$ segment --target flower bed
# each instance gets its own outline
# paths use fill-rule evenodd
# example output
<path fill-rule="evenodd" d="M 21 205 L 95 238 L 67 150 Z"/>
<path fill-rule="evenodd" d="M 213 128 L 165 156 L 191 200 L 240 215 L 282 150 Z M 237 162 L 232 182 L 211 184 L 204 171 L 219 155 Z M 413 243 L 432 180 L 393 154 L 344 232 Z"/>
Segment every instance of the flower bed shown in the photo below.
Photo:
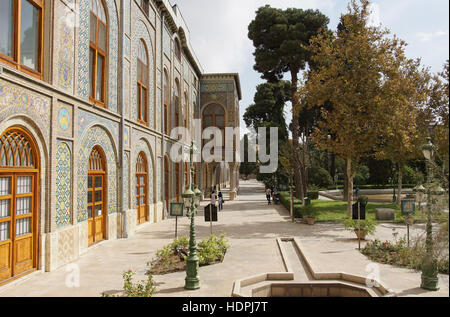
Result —
<path fill-rule="evenodd" d="M 383 242 L 377 239 L 373 241 L 368 242 L 365 247 L 361 251 L 361 253 L 367 256 L 371 260 L 380 263 L 393 265 L 417 270 L 421 270 L 423 260 L 426 255 L 425 243 L 423 239 L 416 241 L 408 246 L 405 237 L 396 242 L 386 241 Z M 449 261 L 448 254 L 436 254 L 438 269 L 439 273 L 445 274 L 449 274 Z"/>
<path fill-rule="evenodd" d="M 187 236 L 179 239 L 175 239 L 172 243 L 157 251 L 156 258 L 147 264 L 151 267 L 148 273 L 155 275 L 162 275 L 186 270 L 186 259 L 189 252 L 189 240 Z M 229 247 L 228 241 L 225 234 L 218 236 L 212 235 L 204 239 L 197 244 L 197 255 L 199 259 L 199 266 L 213 265 L 222 262 Z"/>

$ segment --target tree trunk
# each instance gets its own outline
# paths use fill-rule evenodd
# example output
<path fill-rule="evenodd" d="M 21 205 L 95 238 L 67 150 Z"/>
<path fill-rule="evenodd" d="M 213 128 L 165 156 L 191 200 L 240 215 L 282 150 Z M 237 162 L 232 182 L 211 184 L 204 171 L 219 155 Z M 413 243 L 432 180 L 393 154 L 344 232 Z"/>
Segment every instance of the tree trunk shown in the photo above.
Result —
<path fill-rule="evenodd" d="M 397 202 L 396 200 L 397 205 L 401 205 L 402 186 L 403 170 L 403 164 L 399 163 L 398 166 L 398 191 Z"/>
<path fill-rule="evenodd" d="M 352 162 L 351 158 L 347 158 L 346 161 L 346 165 L 347 185 L 347 216 L 350 217 L 352 216 L 352 211 L 353 191 L 353 181 L 351 164 Z"/>
<path fill-rule="evenodd" d="M 298 72 L 291 71 L 292 83 L 291 88 L 292 112 L 293 116 L 292 121 L 293 154 L 294 176 L 294 180 L 296 189 L 295 194 L 296 198 L 303 200 L 304 196 L 301 164 L 299 158 L 299 128 L 298 115 L 295 110 L 298 104 L 297 98 L 296 96 L 297 90 L 298 76 Z"/>
<path fill-rule="evenodd" d="M 330 174 L 333 178 L 333 180 L 336 174 L 336 157 L 334 153 L 331 153 L 331 161 Z"/>
<path fill-rule="evenodd" d="M 346 158 L 345 163 L 345 168 L 344 179 L 343 196 L 343 200 L 344 202 L 348 201 L 348 182 L 349 184 L 348 179 L 349 179 L 347 173 L 348 166 L 348 162 Z"/>

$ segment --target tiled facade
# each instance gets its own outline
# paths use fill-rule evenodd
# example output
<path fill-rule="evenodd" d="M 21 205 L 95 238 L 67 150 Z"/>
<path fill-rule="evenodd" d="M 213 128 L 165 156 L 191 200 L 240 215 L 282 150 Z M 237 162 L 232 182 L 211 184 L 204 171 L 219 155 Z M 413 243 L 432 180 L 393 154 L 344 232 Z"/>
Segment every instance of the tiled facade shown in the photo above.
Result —
<path fill-rule="evenodd" d="M 37 213 L 38 223 L 38 270 L 51 271 L 76 259 L 89 250 L 88 244 L 87 181 L 89 155 L 95 146 L 99 146 L 105 154 L 107 191 L 106 195 L 107 207 L 105 240 L 130 237 L 138 228 L 136 210 L 136 161 L 140 152 L 145 153 L 149 180 L 147 188 L 148 219 L 151 224 L 169 217 L 164 205 L 164 169 L 163 158 L 170 150 L 175 141 L 162 133 L 163 109 L 163 69 L 166 68 L 169 76 L 171 126 L 175 126 L 174 102 L 175 80 L 180 83 L 181 122 L 186 118 L 194 130 L 193 120 L 200 117 L 205 104 L 218 103 L 226 109 L 227 126 L 239 127 L 239 101 L 241 97 L 238 74 L 205 75 L 190 45 L 188 29 L 177 7 L 172 7 L 167 0 L 151 0 L 149 12 L 145 13 L 136 0 L 102 0 L 107 15 L 108 51 L 106 67 L 106 107 L 102 108 L 89 101 L 89 0 L 44 0 L 45 15 L 44 32 L 53 35 L 51 43 L 44 43 L 44 67 L 42 81 L 15 69 L 0 61 L 0 135 L 9 128 L 17 126 L 26 129 L 33 137 L 37 145 L 41 164 L 39 170 L 40 186 Z M 148 92 L 148 125 L 137 124 L 137 48 L 140 40 L 145 42 L 148 52 L 149 87 Z M 232 193 L 237 193 L 237 163 L 209 166 L 197 163 L 197 185 L 207 194 L 206 184 L 229 184 Z M 184 163 L 180 164 L 180 183 L 176 185 L 175 164 L 170 161 L 169 193 L 170 201 L 175 202 L 175 186 L 180 186 L 180 194 L 184 188 Z M 182 44 L 182 56 L 180 60 L 174 56 L 175 39 Z M 120 4 L 123 3 L 123 17 L 120 16 Z M 188 151 L 189 144 L 184 144 L 184 152 Z M 206 181 L 206 168 L 210 170 Z M 124 34 L 120 29 L 122 19 Z M 185 103 L 189 112 L 184 112 Z M 233 150 L 238 151 L 238 143 Z"/>

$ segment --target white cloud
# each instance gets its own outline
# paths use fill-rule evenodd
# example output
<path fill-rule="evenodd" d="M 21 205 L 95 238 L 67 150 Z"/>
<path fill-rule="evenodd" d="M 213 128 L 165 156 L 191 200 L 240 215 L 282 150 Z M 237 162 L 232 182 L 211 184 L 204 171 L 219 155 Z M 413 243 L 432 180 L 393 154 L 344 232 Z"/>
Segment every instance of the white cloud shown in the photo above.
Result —
<path fill-rule="evenodd" d="M 444 31 L 441 30 L 434 32 L 418 32 L 416 35 L 417 38 L 422 42 L 427 42 L 437 38 L 439 38 L 443 36 L 447 36 L 449 34 L 448 31 Z"/>
<path fill-rule="evenodd" d="M 200 0 L 172 0 L 170 3 L 178 5 L 190 29 L 192 46 L 197 55 L 202 66 L 206 72 L 214 73 L 219 72 L 241 72 L 247 69 L 249 64 L 253 64 L 253 58 L 252 54 L 254 49 L 252 43 L 248 38 L 248 26 L 255 16 L 255 12 L 258 8 L 267 4 L 277 8 L 300 7 L 305 9 L 309 8 L 328 9 L 333 8 L 336 0 L 230 0 L 222 1 Z"/>
<path fill-rule="evenodd" d="M 370 26 L 375 27 L 380 26 L 381 22 L 380 13 L 380 7 L 379 5 L 375 3 L 371 3 L 369 9 L 371 13 L 368 20 L 368 26 Z"/>

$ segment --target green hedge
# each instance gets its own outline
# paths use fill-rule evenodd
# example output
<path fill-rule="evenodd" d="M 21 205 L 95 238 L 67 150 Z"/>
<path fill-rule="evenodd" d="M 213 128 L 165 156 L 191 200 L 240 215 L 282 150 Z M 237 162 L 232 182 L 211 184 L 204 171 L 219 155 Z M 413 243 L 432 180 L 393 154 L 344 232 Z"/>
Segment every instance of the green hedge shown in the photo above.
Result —
<path fill-rule="evenodd" d="M 398 187 L 398 185 L 393 185 L 389 184 L 391 185 L 362 185 L 354 186 L 354 190 L 357 186 L 360 190 L 363 189 L 397 189 Z M 402 189 L 411 189 L 417 186 L 418 185 L 407 184 L 403 184 L 402 187 Z M 336 186 L 330 186 L 325 189 L 326 188 L 321 188 L 321 190 L 336 190 Z M 337 186 L 338 190 L 343 190 L 344 188 L 344 186 L 343 185 L 339 185 Z"/>
<path fill-rule="evenodd" d="M 280 192 L 280 200 L 281 204 L 285 207 L 288 212 L 290 212 L 290 193 L 288 192 Z M 301 200 L 294 198 L 294 217 L 296 218 L 300 218 L 301 216 L 301 212 L 300 210 L 303 204 Z"/>

